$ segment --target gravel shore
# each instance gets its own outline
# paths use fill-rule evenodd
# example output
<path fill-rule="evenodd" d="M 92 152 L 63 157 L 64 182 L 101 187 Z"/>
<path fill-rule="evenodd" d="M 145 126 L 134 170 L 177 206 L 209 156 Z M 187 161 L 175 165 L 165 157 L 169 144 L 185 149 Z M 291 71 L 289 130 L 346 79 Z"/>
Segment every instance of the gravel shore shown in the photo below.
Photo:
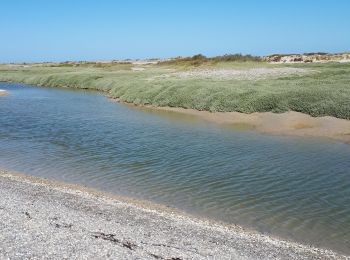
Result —
<path fill-rule="evenodd" d="M 0 259 L 138 259 L 350 259 L 327 250 L 318 249 L 272 238 L 264 235 L 248 232 L 236 227 L 230 227 L 207 221 L 193 218 L 168 209 L 162 210 L 160 206 L 141 205 L 143 203 L 134 203 L 106 194 L 76 186 L 63 184 L 42 179 L 4 171 L 0 171 Z"/>

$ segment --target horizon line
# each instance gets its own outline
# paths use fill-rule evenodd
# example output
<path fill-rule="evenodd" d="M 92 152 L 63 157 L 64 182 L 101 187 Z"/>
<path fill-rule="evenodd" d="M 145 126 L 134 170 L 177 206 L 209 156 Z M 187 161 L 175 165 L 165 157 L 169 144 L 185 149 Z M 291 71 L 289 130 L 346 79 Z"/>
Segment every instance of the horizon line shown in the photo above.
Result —
<path fill-rule="evenodd" d="M 7 62 L 0 62 L 1 65 L 7 64 L 11 64 L 15 65 L 17 64 L 21 65 L 26 64 L 31 64 L 52 63 L 62 63 L 75 62 L 79 63 L 86 62 L 96 62 L 105 63 L 112 62 L 145 61 L 163 61 L 176 59 L 181 58 L 190 58 L 199 55 L 203 56 L 205 58 L 209 58 L 222 57 L 228 55 L 237 55 L 257 57 L 264 58 L 264 57 L 279 56 L 303 55 L 332 55 L 349 54 L 350 51 L 332 52 L 314 51 L 316 52 L 293 53 L 274 53 L 266 55 L 257 55 L 238 53 L 228 53 L 221 55 L 206 56 L 200 53 L 190 56 L 179 56 L 163 58 L 136 58 L 114 59 L 96 59 L 76 60 L 72 60 L 50 61 L 37 61 Z"/>

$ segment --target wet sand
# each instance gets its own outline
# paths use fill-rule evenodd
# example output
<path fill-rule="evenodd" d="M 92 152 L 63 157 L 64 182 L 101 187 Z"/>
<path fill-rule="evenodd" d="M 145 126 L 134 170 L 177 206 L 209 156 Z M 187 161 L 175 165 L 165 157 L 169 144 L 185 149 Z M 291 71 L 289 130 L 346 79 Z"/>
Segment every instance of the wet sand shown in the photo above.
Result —
<path fill-rule="evenodd" d="M 172 113 L 179 113 L 194 116 L 200 119 L 211 122 L 235 127 L 243 129 L 254 130 L 263 133 L 277 135 L 282 135 L 306 137 L 312 137 L 329 138 L 339 140 L 343 142 L 350 143 L 350 120 L 336 118 L 328 116 L 322 117 L 313 117 L 309 115 L 297 112 L 291 111 L 283 113 L 259 112 L 248 114 L 236 112 L 217 112 L 201 111 L 193 109 L 189 109 L 173 107 L 158 107 L 149 105 L 141 106 L 125 103 L 125 104 L 136 107 L 142 110 L 155 111 L 157 110 Z"/>
<path fill-rule="evenodd" d="M 211 221 L 194 218 L 168 208 L 151 204 L 137 203 L 82 187 L 0 170 L 0 227 L 1 233 L 0 258 L 20 259 L 27 258 L 63 258 L 86 259 L 91 258 L 118 259 L 273 259 L 350 259 L 331 251 L 286 241 L 253 232 L 249 232 L 235 226 L 225 226 Z"/>
<path fill-rule="evenodd" d="M 0 89 L 0 96 L 4 96 L 8 95 L 8 92 L 5 90 Z"/>

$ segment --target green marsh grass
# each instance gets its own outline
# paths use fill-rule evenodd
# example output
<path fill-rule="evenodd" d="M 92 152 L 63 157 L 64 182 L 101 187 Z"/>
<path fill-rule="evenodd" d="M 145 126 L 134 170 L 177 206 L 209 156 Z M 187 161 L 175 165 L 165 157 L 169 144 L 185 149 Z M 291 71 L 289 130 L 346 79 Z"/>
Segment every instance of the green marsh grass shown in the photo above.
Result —
<path fill-rule="evenodd" d="M 199 65 L 184 62 L 174 63 L 139 65 L 114 63 L 101 65 L 88 64 L 76 66 L 72 65 L 67 66 L 40 64 L 23 66 L 15 65 L 0 65 L 0 81 L 5 81 L 44 86 L 79 88 L 97 90 L 105 92 L 111 97 L 136 104 L 151 104 L 157 106 L 181 107 L 212 111 L 236 111 L 246 113 L 271 111 L 278 113 L 292 110 L 316 116 L 332 116 L 340 118 L 350 119 L 350 63 L 321 63 L 272 65 L 262 62 L 249 61 L 245 62 L 218 62 L 205 62 Z M 222 79 L 206 77 L 195 77 L 183 78 L 174 76 L 174 73 L 191 69 L 247 69 L 261 67 L 266 68 L 283 67 L 304 68 L 311 73 L 256 79 L 238 79 L 230 78 Z M 132 70 L 135 66 L 139 70 Z"/>

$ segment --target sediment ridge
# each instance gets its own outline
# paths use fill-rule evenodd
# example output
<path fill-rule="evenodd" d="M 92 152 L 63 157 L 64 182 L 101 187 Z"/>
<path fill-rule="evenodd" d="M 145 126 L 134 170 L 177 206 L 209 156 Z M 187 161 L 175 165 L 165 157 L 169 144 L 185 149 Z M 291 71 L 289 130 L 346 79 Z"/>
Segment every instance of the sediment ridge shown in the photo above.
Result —
<path fill-rule="evenodd" d="M 143 110 L 152 110 L 163 111 L 171 113 L 179 113 L 196 117 L 203 120 L 214 123 L 231 126 L 237 128 L 256 131 L 262 133 L 276 135 L 296 136 L 301 137 L 311 137 L 332 139 L 347 143 L 350 143 L 350 120 L 336 118 L 328 116 L 322 117 L 314 117 L 299 112 L 291 111 L 283 113 L 261 112 L 257 112 L 249 114 L 237 112 L 217 112 L 201 111 L 193 109 L 189 109 L 173 107 L 158 107 L 150 105 L 139 105 L 137 106 L 131 103 L 127 103 L 117 100 L 119 102 Z"/>
<path fill-rule="evenodd" d="M 8 95 L 8 92 L 5 90 L 0 89 L 0 96 L 4 96 Z"/>

